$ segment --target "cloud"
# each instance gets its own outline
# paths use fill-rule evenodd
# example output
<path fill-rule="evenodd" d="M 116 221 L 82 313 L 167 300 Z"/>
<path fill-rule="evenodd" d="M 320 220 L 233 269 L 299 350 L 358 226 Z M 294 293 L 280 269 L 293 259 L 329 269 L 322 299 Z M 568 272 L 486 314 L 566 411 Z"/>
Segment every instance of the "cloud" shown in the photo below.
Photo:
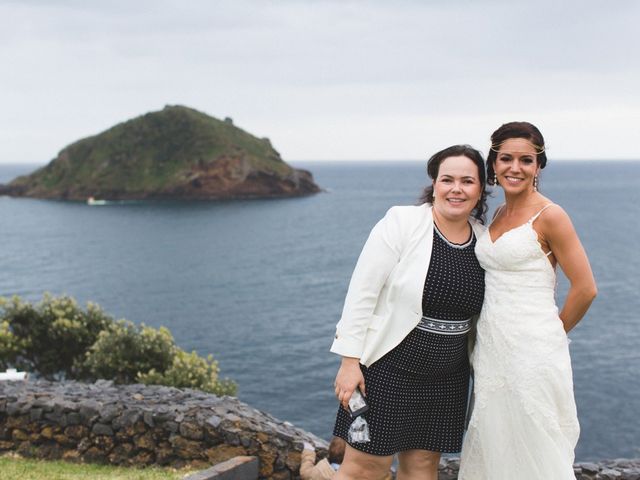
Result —
<path fill-rule="evenodd" d="M 420 135 L 442 142 L 454 138 L 485 139 L 496 125 L 513 118 L 538 119 L 547 137 L 573 138 L 572 129 L 590 132 L 589 142 L 562 143 L 562 156 L 582 158 L 611 157 L 640 157 L 628 124 L 639 120 L 640 98 L 635 92 L 640 79 L 640 61 L 632 49 L 640 4 L 629 0 L 617 1 L 615 8 L 597 1 L 476 1 L 472 2 L 414 1 L 190 1 L 85 2 L 71 1 L 4 2 L 0 7 L 0 62 L 8 67 L 0 82 L 4 116 L 0 120 L 1 162 L 46 161 L 69 142 L 102 130 L 118 122 L 168 104 L 185 104 L 219 117 L 231 116 L 248 131 L 270 138 L 287 159 L 340 158 L 419 158 L 427 147 Z"/>

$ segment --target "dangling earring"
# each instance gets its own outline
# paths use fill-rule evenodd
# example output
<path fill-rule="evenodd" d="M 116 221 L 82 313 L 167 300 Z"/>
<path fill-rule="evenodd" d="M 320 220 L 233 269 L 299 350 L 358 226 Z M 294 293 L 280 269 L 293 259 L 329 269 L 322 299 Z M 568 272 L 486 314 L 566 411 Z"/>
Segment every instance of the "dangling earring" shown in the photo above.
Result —
<path fill-rule="evenodd" d="M 498 185 L 498 182 L 496 173 L 494 171 L 493 182 L 494 180 L 494 185 Z"/>
<path fill-rule="evenodd" d="M 537 192 L 538 190 L 538 176 L 536 175 L 533 180 L 533 186 L 534 192 Z"/>

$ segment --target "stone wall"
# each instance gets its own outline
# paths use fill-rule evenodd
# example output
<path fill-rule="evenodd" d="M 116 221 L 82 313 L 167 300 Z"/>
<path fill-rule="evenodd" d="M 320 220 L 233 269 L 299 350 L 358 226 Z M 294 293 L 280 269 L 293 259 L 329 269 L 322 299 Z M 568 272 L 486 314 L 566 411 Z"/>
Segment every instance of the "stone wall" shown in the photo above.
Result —
<path fill-rule="evenodd" d="M 632 460 L 620 459 L 608 460 L 596 463 L 578 463 L 574 464 L 574 473 L 577 480 L 640 480 L 640 459 Z M 439 472 L 439 480 L 456 480 L 458 476 L 459 462 L 459 458 L 442 458 L 440 463 Z M 539 479 L 542 480 L 555 480 L 553 479 Z"/>
<path fill-rule="evenodd" d="M 240 455 L 257 456 L 260 463 L 260 477 L 282 480 L 297 478 L 300 462 L 301 442 L 306 441 L 314 444 L 321 457 L 326 454 L 327 442 L 311 434 L 255 409 L 232 397 L 221 397 L 193 390 L 159 386 L 131 385 L 121 386 L 105 380 L 90 384 L 74 382 L 57 383 L 40 380 L 21 382 L 0 382 L 0 452 L 12 450 L 29 457 L 88 461 L 133 466 L 155 464 L 179 467 L 190 465 L 204 468 Z"/>

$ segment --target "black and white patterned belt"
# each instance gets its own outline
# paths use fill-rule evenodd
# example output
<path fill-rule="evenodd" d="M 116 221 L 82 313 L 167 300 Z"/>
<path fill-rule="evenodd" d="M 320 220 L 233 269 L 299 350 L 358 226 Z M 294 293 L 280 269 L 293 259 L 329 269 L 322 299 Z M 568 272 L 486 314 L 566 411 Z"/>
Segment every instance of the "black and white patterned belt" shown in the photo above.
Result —
<path fill-rule="evenodd" d="M 445 320 L 432 318 L 423 316 L 416 328 L 425 331 L 446 335 L 460 335 L 468 333 L 471 329 L 471 317 L 463 320 Z"/>

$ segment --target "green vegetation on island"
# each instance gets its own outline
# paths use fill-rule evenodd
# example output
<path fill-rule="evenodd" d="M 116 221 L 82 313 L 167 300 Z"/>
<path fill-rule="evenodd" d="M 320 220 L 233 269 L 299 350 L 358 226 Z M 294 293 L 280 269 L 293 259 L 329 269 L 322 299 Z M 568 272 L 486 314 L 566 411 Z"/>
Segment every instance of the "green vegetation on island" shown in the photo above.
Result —
<path fill-rule="evenodd" d="M 220 120 L 193 109 L 182 106 L 166 106 L 163 110 L 149 113 L 119 124 L 97 135 L 80 140 L 66 147 L 47 165 L 26 176 L 19 177 L 6 185 L 0 185 L 0 194 L 41 198 L 49 198 L 85 201 L 90 198 L 113 200 L 158 199 L 214 199 L 295 196 L 311 194 L 320 191 L 308 171 L 293 168 L 283 161 L 267 138 L 258 138 L 235 126 L 230 118 Z"/>
<path fill-rule="evenodd" d="M 11 298 L 0 297 L 0 371 L 10 367 L 32 372 L 47 379 L 61 378 L 90 381 L 101 379 L 112 380 L 117 383 L 139 383 L 198 389 L 219 395 L 236 395 L 237 385 L 228 379 L 220 379 L 218 364 L 210 354 L 206 359 L 193 352 L 189 353 L 177 347 L 169 330 L 163 327 L 156 329 L 145 325 L 137 326 L 126 320 L 115 320 L 95 304 L 89 303 L 85 309 L 81 308 L 74 299 L 66 296 L 56 297 L 45 295 L 42 301 L 34 305 L 15 296 Z"/>

